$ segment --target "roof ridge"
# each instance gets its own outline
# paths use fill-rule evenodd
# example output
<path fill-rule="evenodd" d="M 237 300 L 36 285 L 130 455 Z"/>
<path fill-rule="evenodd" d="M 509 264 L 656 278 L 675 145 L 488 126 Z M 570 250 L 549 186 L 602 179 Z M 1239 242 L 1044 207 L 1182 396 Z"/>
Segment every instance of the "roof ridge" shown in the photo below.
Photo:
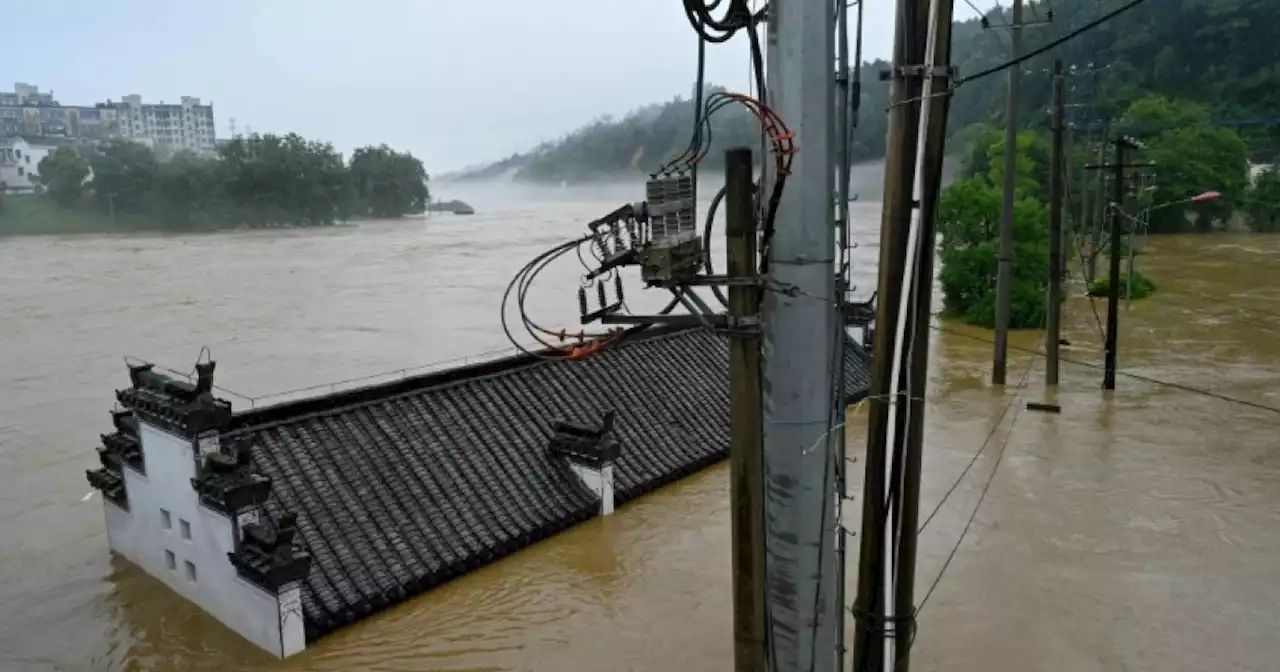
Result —
<path fill-rule="evenodd" d="M 231 437 L 251 429 L 265 429 L 300 420 L 344 412 L 374 403 L 399 399 L 428 390 L 443 390 L 469 382 L 486 380 L 511 374 L 521 370 L 574 360 L 563 359 L 549 360 L 538 356 L 551 350 L 532 351 L 482 362 L 437 370 L 419 375 L 266 406 L 246 409 L 233 413 L 233 429 L 226 434 Z M 704 327 L 655 327 L 604 350 L 599 356 L 608 356 L 612 353 L 642 344 L 706 331 Z"/>

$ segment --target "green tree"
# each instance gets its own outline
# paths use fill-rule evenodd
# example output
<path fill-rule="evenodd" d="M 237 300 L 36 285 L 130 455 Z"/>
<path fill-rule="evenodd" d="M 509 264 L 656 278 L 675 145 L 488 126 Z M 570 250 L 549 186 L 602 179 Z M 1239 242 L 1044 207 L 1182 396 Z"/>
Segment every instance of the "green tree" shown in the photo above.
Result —
<path fill-rule="evenodd" d="M 139 213 L 145 211 L 151 199 L 151 191 L 154 186 L 158 163 L 152 150 L 144 145 L 124 140 L 114 140 L 102 146 L 90 158 L 94 176 L 92 184 L 96 200 L 104 212 L 112 208 L 116 211 Z"/>
<path fill-rule="evenodd" d="M 84 182 L 90 171 L 89 163 L 72 148 L 63 146 L 43 158 L 37 166 L 41 181 L 47 188 L 49 196 L 61 205 L 70 206 L 77 202 L 82 194 Z"/>
<path fill-rule="evenodd" d="M 1254 232 L 1273 233 L 1280 232 L 1280 169 L 1273 165 L 1260 172 L 1249 190 L 1245 202 L 1245 209 L 1249 217 L 1249 226 Z"/>
<path fill-rule="evenodd" d="M 189 151 L 181 151 L 157 169 L 153 193 L 158 213 L 166 227 L 182 229 L 200 226 L 210 226 L 221 222 L 228 214 L 225 205 L 225 195 L 220 167 L 215 161 L 201 158 Z"/>
<path fill-rule="evenodd" d="M 357 207 L 363 212 L 378 217 L 395 217 L 424 211 L 429 198 L 428 177 L 422 162 L 408 153 L 399 153 L 384 145 L 376 147 L 363 147 L 355 151 L 350 162 L 351 178 L 358 201 Z"/>
<path fill-rule="evenodd" d="M 1015 190 L 1019 195 L 1046 198 L 1049 181 L 1048 169 L 1050 164 L 1049 155 L 1049 147 L 1043 135 L 1032 130 L 1020 130 L 1017 135 L 1017 148 Z M 987 177 L 990 185 L 1003 186 L 1004 171 L 1005 137 L 1002 130 L 997 139 L 987 148 Z"/>
<path fill-rule="evenodd" d="M 254 135 L 229 141 L 220 151 L 222 172 L 226 194 L 245 222 L 252 224 L 325 225 L 344 218 L 350 211 L 353 191 L 348 170 L 341 157 L 331 144 L 307 140 L 295 134 L 282 135 Z"/>
<path fill-rule="evenodd" d="M 938 227 L 941 234 L 940 253 L 941 268 L 940 279 L 946 312 L 968 323 L 989 327 L 994 327 L 999 244 L 998 234 L 1002 205 L 1002 195 L 999 189 L 977 178 L 956 182 L 945 190 L 939 204 Z M 1010 327 L 1016 329 L 1041 327 L 1044 322 L 1048 264 L 1047 212 L 1043 202 L 1021 194 L 1014 206 L 1014 255 Z"/>
<path fill-rule="evenodd" d="M 1197 230 L 1207 230 L 1214 221 L 1224 221 L 1229 218 L 1249 186 L 1248 149 L 1238 134 L 1230 129 L 1200 126 L 1162 131 L 1149 141 L 1144 157 L 1156 163 L 1156 187 L 1152 196 L 1154 203 L 1163 206 L 1151 212 L 1150 231 L 1154 233 L 1183 231 L 1187 229 L 1188 213 L 1197 215 Z M 1192 197 L 1209 190 L 1220 191 L 1220 199 L 1201 203 L 1185 203 Z"/>

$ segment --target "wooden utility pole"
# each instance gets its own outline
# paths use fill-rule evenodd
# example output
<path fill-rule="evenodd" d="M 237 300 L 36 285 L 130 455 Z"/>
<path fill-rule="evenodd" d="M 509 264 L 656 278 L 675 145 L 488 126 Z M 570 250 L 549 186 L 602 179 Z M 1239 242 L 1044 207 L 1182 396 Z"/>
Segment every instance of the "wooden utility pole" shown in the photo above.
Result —
<path fill-rule="evenodd" d="M 932 315 L 932 297 L 937 206 L 941 195 L 947 124 L 951 95 L 930 95 L 950 85 L 953 6 L 953 0 L 934 0 L 929 45 L 926 50 L 925 67 L 934 77 L 921 121 L 925 126 L 920 136 L 923 143 L 917 177 L 919 218 L 918 253 L 912 285 L 914 311 L 906 332 L 914 347 L 903 349 L 910 352 L 907 390 L 912 393 L 899 402 L 909 410 L 906 431 L 899 439 L 905 443 L 900 493 L 897 497 L 899 535 L 894 592 L 894 634 L 895 662 L 889 672 L 909 671 L 914 624 L 911 618 L 917 610 L 914 597 L 925 420 L 925 390 L 928 382 L 930 326 Z"/>
<path fill-rule="evenodd" d="M 1051 159 L 1050 226 L 1050 264 L 1049 273 L 1046 375 L 1046 385 L 1055 386 L 1059 383 L 1059 343 L 1061 335 L 1061 319 L 1063 264 L 1063 232 L 1062 228 L 1064 191 L 1063 174 L 1065 166 L 1064 147 L 1064 112 L 1065 82 L 1062 59 L 1055 59 L 1054 66 L 1052 124 L 1053 137 Z"/>
<path fill-rule="evenodd" d="M 1020 87 L 1021 69 L 1019 65 L 1009 68 L 1009 87 L 1005 119 L 1006 127 L 1003 168 L 1003 203 L 999 243 L 994 349 L 992 381 L 996 385 L 1006 384 L 1008 328 L 1012 296 L 1013 230 L 1015 191 L 1017 172 L 1018 99 Z M 1023 5 L 1022 0 L 1012 0 L 1011 47 L 1010 59 L 1015 61 L 1021 56 L 1021 41 Z"/>
<path fill-rule="evenodd" d="M 728 288 L 728 310 L 731 321 L 730 362 L 732 561 L 734 617 L 734 671 L 739 672 L 767 672 L 765 621 L 763 466 L 761 398 L 761 354 L 759 324 L 760 287 L 754 283 L 757 279 L 756 229 L 753 186 L 753 162 L 751 149 L 736 148 L 726 151 L 726 226 L 727 274 L 735 280 Z"/>
<path fill-rule="evenodd" d="M 868 415 L 868 437 L 866 446 L 857 585 L 853 614 L 856 620 L 852 670 L 856 672 L 882 672 L 885 650 L 884 549 L 888 540 L 885 529 L 889 514 L 886 501 L 890 396 L 901 391 L 891 389 L 895 334 L 903 285 L 901 276 L 904 269 L 912 210 L 912 188 L 917 150 L 922 78 L 908 74 L 909 69 L 924 62 L 928 0 L 897 0 L 892 68 L 889 72 L 890 96 L 878 272 L 878 291 Z M 899 438 L 905 425 L 901 422 L 894 430 Z"/>

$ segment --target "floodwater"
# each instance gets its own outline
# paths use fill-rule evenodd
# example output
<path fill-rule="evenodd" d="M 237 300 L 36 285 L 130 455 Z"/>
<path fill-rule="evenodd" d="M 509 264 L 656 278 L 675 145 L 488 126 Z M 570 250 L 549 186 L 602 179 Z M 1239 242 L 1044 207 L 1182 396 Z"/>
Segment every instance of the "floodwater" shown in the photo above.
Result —
<path fill-rule="evenodd" d="M 107 430 L 114 388 L 126 385 L 123 355 L 146 357 L 185 370 L 205 344 L 220 363 L 219 384 L 250 397 L 504 348 L 498 322 L 500 293 L 518 266 L 618 203 L 545 201 L 462 218 L 448 216 L 317 230 L 233 233 L 183 237 L 118 236 L 0 239 L 0 396 L 0 671 L 60 670 L 485 670 L 726 670 L 731 669 L 728 481 L 721 465 L 328 638 L 283 663 L 269 658 L 108 551 L 99 498 L 83 501 L 98 434 Z M 1100 392 L 1101 370 L 1064 363 L 1058 416 L 1019 410 L 1044 395 L 1041 360 L 1014 352 L 1007 392 L 990 389 L 988 333 L 948 325 L 934 334 L 922 510 L 926 516 L 965 472 L 922 536 L 918 595 L 927 593 L 950 551 L 963 540 L 921 613 L 914 669 L 959 671 L 1274 670 L 1280 657 L 1280 484 L 1279 414 L 1121 376 L 1115 395 Z M 1154 238 L 1139 264 L 1161 290 L 1120 315 L 1122 370 L 1280 407 L 1280 288 L 1270 281 L 1280 269 L 1280 237 L 1224 236 Z M 566 259 L 534 286 L 528 310 L 547 321 L 573 323 L 578 261 Z M 1102 361 L 1096 322 L 1086 299 L 1072 298 L 1067 309 L 1068 357 L 1092 364 Z M 864 293 L 873 289 L 878 207 L 869 203 L 855 206 L 857 281 Z M 851 414 L 849 436 L 855 458 L 865 432 L 864 414 Z M 626 300 L 639 313 L 664 302 L 635 288 Z M 1038 334 L 1016 334 L 1014 346 L 1035 349 Z"/>

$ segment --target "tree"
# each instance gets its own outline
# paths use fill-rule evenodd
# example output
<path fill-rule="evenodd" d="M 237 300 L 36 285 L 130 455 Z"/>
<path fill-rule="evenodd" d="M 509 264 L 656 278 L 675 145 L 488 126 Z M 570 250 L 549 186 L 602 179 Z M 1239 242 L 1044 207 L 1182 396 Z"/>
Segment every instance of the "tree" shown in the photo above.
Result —
<path fill-rule="evenodd" d="M 940 278 L 946 312 L 969 323 L 989 327 L 994 327 L 999 244 L 998 236 L 1003 198 L 1001 190 L 977 177 L 952 184 L 943 192 L 938 211 L 938 227 L 942 237 L 940 248 L 941 271 Z M 1044 322 L 1048 267 L 1047 211 L 1042 201 L 1020 194 L 1014 206 L 1014 257 L 1010 327 L 1016 329 L 1041 327 Z"/>
<path fill-rule="evenodd" d="M 159 216 L 167 228 L 187 228 L 199 225 L 209 225 L 227 215 L 223 204 L 225 197 L 219 166 L 215 161 L 201 158 L 189 151 L 181 151 L 157 169 L 153 193 Z"/>
<path fill-rule="evenodd" d="M 1245 199 L 1245 209 L 1249 217 L 1249 226 L 1254 232 L 1271 233 L 1280 232 L 1280 169 L 1273 165 L 1258 174 Z"/>
<path fill-rule="evenodd" d="M 94 173 L 93 190 L 100 207 L 105 211 L 112 209 L 122 212 L 144 212 L 150 200 L 158 165 L 155 155 L 148 146 L 125 140 L 113 140 L 99 148 L 89 159 Z"/>
<path fill-rule="evenodd" d="M 254 135 L 244 138 L 235 138 L 220 150 L 223 181 L 227 196 L 239 212 L 242 220 L 250 224 L 326 225 L 344 218 L 349 211 L 353 191 L 346 165 L 331 144 L 307 140 L 295 134 L 282 135 Z"/>
<path fill-rule="evenodd" d="M 51 197 L 61 205 L 68 206 L 77 202 L 81 196 L 84 182 L 90 171 L 89 163 L 72 148 L 63 146 L 43 158 L 38 165 L 38 172 Z"/>
<path fill-rule="evenodd" d="M 422 162 L 408 153 L 398 153 L 383 144 L 377 147 L 363 147 L 355 151 L 350 162 L 351 177 L 360 211 L 378 217 L 396 217 L 425 210 L 429 195 L 427 184 L 428 178 Z"/>
<path fill-rule="evenodd" d="M 1184 231 L 1187 227 L 1187 213 L 1198 214 L 1196 229 L 1208 230 L 1213 221 L 1224 221 L 1229 218 L 1249 186 L 1248 149 L 1238 134 L 1230 129 L 1200 126 L 1163 131 L 1150 140 L 1144 157 L 1156 163 L 1156 188 L 1152 196 L 1156 205 L 1169 204 L 1151 212 L 1150 231 L 1154 233 Z M 1209 190 L 1220 191 L 1220 199 L 1201 203 L 1183 203 L 1194 196 Z"/>
<path fill-rule="evenodd" d="M 1049 183 L 1048 169 L 1050 164 L 1048 143 L 1040 133 L 1028 130 L 1020 130 L 1017 135 L 1017 149 L 1015 191 L 1018 195 L 1047 199 L 1047 187 Z M 990 184 L 1002 188 L 1004 177 L 1005 136 L 1001 130 L 996 141 L 989 145 L 987 152 L 987 176 Z"/>

